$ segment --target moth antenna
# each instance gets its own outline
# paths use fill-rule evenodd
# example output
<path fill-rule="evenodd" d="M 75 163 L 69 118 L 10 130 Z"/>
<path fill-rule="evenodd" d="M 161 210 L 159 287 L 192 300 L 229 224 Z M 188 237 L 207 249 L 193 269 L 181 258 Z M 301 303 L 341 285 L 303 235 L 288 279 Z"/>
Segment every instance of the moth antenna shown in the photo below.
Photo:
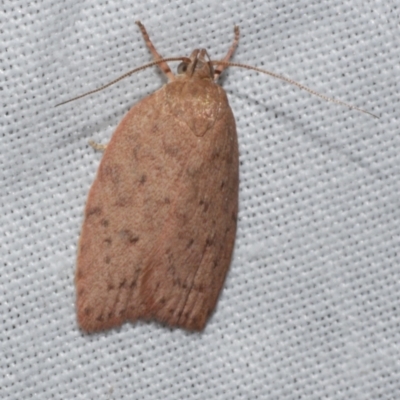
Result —
<path fill-rule="evenodd" d="M 112 81 L 98 88 L 73 98 L 60 103 L 55 106 L 56 107 L 60 106 L 79 99 L 89 95 L 93 94 L 102 90 L 137 72 L 158 64 L 171 61 L 182 61 L 191 62 L 187 57 L 172 57 L 168 58 L 159 59 L 132 70 L 126 73 Z"/>
<path fill-rule="evenodd" d="M 228 62 L 222 61 L 213 60 L 210 62 L 214 65 L 221 65 L 244 68 L 268 75 L 286 82 L 306 91 L 312 95 L 316 96 L 326 101 L 341 105 L 354 110 L 367 114 L 375 118 L 379 119 L 378 116 L 366 110 L 357 107 L 340 100 L 321 94 L 318 92 L 289 78 L 283 76 L 270 71 L 251 66 L 245 64 Z"/>

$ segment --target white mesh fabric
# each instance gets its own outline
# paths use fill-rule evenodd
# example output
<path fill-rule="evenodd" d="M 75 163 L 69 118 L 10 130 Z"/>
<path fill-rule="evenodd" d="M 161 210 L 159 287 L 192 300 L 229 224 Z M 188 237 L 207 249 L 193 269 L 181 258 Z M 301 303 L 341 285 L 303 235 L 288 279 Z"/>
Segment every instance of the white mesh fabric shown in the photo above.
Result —
<path fill-rule="evenodd" d="M 400 217 L 399 40 L 399 15 L 396 1 L 325 0 L 321 1 L 177 1 L 173 2 L 127 1 L 14 1 L 1 4 L 1 169 L 0 314 L 3 322 L 0 334 L 0 398 L 5 399 L 389 399 L 400 399 Z M 241 27 L 241 40 L 233 61 L 268 68 L 325 93 L 379 114 L 379 119 L 322 101 L 290 85 L 254 72 L 230 68 L 221 79 L 236 117 L 240 148 L 241 178 L 239 224 L 234 259 L 217 308 L 202 335 L 169 329 L 156 323 L 125 324 L 121 328 L 94 335 L 84 335 L 76 328 L 74 278 L 76 249 L 84 204 L 101 156 L 88 146 L 89 139 L 105 143 L 127 110 L 166 81 L 154 67 L 94 95 L 58 108 L 53 105 L 99 86 L 133 68 L 152 60 L 134 21 L 139 19 L 145 24 L 157 49 L 165 56 L 189 55 L 192 49 L 205 46 L 214 59 L 224 55 L 232 40 L 234 23 Z"/>

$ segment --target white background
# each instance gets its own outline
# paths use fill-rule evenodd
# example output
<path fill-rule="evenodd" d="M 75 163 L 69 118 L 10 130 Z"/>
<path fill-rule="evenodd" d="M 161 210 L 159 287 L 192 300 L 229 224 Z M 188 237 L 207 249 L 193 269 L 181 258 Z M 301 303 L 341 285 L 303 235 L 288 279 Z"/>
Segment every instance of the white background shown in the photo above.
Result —
<path fill-rule="evenodd" d="M 400 27 L 398 2 L 365 0 L 181 1 L 167 2 L 135 0 L 106 1 L 12 0 L 0 5 L 1 184 L 0 247 L 0 398 L 7 399 L 400 399 L 400 138 L 399 121 Z M 233 262 L 217 308 L 203 333 L 195 334 L 162 326 L 155 322 L 140 322 L 94 335 L 84 335 L 76 326 L 74 277 L 76 249 L 85 199 L 102 155 L 87 145 L 90 139 L 106 143 L 127 109 L 166 82 L 154 67 L 90 97 L 54 109 L 55 104 L 95 88 L 152 59 L 134 22 L 138 18 L 145 24 L 157 49 L 165 56 L 189 55 L 194 48 L 206 47 L 214 60 L 223 56 L 232 41 L 234 23 L 241 27 L 241 42 L 233 60 L 270 69 L 327 94 L 379 114 L 379 119 L 322 101 L 290 85 L 250 71 L 230 68 L 221 79 L 236 117 L 240 149 L 240 207 L 238 232 Z"/>

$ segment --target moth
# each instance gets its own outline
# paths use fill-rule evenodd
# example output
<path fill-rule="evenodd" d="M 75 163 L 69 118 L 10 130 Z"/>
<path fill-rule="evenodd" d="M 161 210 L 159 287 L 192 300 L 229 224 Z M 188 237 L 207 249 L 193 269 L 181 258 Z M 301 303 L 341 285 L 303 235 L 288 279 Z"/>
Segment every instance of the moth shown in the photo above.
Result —
<path fill-rule="evenodd" d="M 205 49 L 196 50 L 178 66 L 178 75 L 172 73 L 166 62 L 158 63 L 168 79 L 168 84 L 135 105 L 121 121 L 105 150 L 94 182 L 88 196 L 78 248 L 76 279 L 78 323 L 83 330 L 91 332 L 115 327 L 128 320 L 155 319 L 169 325 L 191 330 L 202 330 L 215 306 L 231 261 L 235 238 L 238 208 L 238 147 L 235 121 L 225 91 L 215 82 L 226 65 L 213 66 Z M 142 24 L 138 22 L 144 38 L 155 60 L 161 59 Z M 228 62 L 238 43 L 239 31 L 235 28 L 235 39 L 223 61 Z"/>
<path fill-rule="evenodd" d="M 319 93 L 286 77 L 256 67 L 230 62 L 239 40 L 239 28 L 235 27 L 234 40 L 224 58 L 219 61 L 211 61 L 205 49 L 195 49 L 189 57 L 162 58 L 153 45 L 144 26 L 137 22 L 154 61 L 130 72 L 102 87 L 60 104 L 64 104 L 103 89 L 133 73 L 153 65 L 158 65 L 168 79 L 167 84 L 135 105 L 122 120 L 105 149 L 95 180 L 88 195 L 81 234 L 79 241 L 75 282 L 77 294 L 76 306 L 78 323 L 83 330 L 90 332 L 116 327 L 127 321 L 155 319 L 168 325 L 195 331 L 202 330 L 214 309 L 231 261 L 235 238 L 238 209 L 238 147 L 235 120 L 225 92 L 216 82 L 226 66 L 244 67 L 280 79 L 323 99 L 377 117 L 372 113 Z M 172 73 L 167 62 L 180 60 L 177 75 Z M 92 143 L 96 149 L 104 147 Z"/>

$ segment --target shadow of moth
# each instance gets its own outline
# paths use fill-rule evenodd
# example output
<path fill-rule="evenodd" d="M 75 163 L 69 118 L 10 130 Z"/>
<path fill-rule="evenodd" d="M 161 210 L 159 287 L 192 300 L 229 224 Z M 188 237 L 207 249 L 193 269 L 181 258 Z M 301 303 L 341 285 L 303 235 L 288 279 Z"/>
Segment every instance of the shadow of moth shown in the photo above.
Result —
<path fill-rule="evenodd" d="M 366 111 L 320 94 L 292 80 L 258 68 L 229 62 L 238 44 L 239 30 L 236 26 L 234 40 L 225 57 L 219 61 L 210 61 L 206 49 L 194 50 L 189 57 L 168 58 L 162 59 L 152 43 L 143 25 L 137 22 L 154 61 L 128 73 L 107 85 L 66 102 L 94 93 L 137 71 L 157 64 L 169 80 L 166 85 L 134 106 L 118 126 L 106 148 L 95 179 L 88 196 L 78 248 L 77 265 L 75 281 L 77 294 L 77 317 L 79 325 L 84 331 L 91 332 L 117 327 L 126 321 L 142 319 L 154 319 L 166 324 L 190 330 L 202 330 L 214 309 L 231 261 L 235 238 L 238 207 L 238 147 L 235 121 L 225 91 L 215 82 L 227 66 L 237 66 L 255 70 L 283 80 L 324 99 L 373 115 Z M 176 76 L 171 71 L 167 62 L 181 60 Z"/>

